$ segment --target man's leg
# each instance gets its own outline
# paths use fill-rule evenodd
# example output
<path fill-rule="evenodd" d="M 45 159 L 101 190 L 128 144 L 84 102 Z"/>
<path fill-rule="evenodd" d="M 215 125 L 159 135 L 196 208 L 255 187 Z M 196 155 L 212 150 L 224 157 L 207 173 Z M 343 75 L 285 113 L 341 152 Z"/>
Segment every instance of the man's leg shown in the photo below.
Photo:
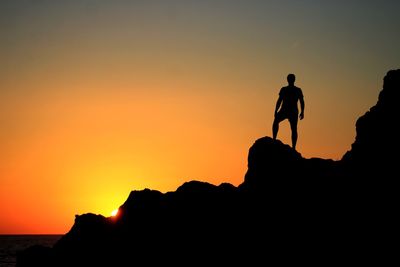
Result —
<path fill-rule="evenodd" d="M 284 120 L 284 116 L 283 116 L 279 113 L 275 116 L 272 129 L 273 131 L 273 138 L 275 141 L 279 130 L 279 123 Z"/>
<path fill-rule="evenodd" d="M 291 134 L 292 144 L 292 148 L 295 149 L 296 149 L 297 140 L 298 136 L 297 131 L 297 124 L 298 120 L 297 113 L 296 115 L 289 118 L 289 120 L 291 128 L 292 136 Z"/>

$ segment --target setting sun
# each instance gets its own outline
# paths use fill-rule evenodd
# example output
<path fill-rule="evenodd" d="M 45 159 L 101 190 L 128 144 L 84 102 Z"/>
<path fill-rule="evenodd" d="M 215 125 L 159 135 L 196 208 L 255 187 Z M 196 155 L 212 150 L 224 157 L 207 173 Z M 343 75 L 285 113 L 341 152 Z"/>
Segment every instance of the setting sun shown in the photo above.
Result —
<path fill-rule="evenodd" d="M 120 210 L 116 209 L 111 212 L 111 216 L 115 217 L 118 213 L 118 211 Z"/>

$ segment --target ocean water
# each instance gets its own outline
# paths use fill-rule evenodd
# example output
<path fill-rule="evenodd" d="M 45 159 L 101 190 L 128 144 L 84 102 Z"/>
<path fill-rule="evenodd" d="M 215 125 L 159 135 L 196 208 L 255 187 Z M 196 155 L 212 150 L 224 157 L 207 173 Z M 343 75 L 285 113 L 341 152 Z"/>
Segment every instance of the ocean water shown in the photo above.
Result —
<path fill-rule="evenodd" d="M 22 250 L 34 245 L 41 245 L 51 247 L 61 238 L 61 235 L 0 235 L 0 267 L 14 267 L 16 264 L 16 255 L 17 251 Z"/>

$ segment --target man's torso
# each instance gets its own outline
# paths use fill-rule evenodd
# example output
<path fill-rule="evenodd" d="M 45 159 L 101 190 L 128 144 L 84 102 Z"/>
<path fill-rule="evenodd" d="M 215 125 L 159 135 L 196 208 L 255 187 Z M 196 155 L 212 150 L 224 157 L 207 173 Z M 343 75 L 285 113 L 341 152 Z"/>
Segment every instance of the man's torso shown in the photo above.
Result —
<path fill-rule="evenodd" d="M 301 89 L 295 86 L 287 86 L 282 88 L 279 94 L 282 98 L 282 104 L 281 109 L 280 111 L 291 114 L 298 114 L 298 107 L 297 103 L 299 99 L 303 97 L 303 95 Z"/>

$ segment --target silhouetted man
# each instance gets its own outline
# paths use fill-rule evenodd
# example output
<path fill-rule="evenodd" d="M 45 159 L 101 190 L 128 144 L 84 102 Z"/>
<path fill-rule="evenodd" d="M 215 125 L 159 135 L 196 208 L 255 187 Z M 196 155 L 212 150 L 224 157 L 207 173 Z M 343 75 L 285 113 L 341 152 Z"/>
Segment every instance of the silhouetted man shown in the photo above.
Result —
<path fill-rule="evenodd" d="M 290 74 L 287 76 L 288 86 L 281 88 L 278 99 L 276 105 L 275 112 L 275 116 L 273 124 L 273 139 L 276 139 L 279 128 L 279 123 L 284 120 L 288 118 L 290 125 L 292 134 L 291 136 L 293 149 L 296 149 L 297 137 L 298 137 L 297 130 L 298 116 L 301 121 L 304 117 L 304 109 L 305 105 L 302 90 L 294 85 L 295 79 L 295 74 Z M 301 109 L 300 115 L 298 115 L 298 101 L 300 101 Z"/>

